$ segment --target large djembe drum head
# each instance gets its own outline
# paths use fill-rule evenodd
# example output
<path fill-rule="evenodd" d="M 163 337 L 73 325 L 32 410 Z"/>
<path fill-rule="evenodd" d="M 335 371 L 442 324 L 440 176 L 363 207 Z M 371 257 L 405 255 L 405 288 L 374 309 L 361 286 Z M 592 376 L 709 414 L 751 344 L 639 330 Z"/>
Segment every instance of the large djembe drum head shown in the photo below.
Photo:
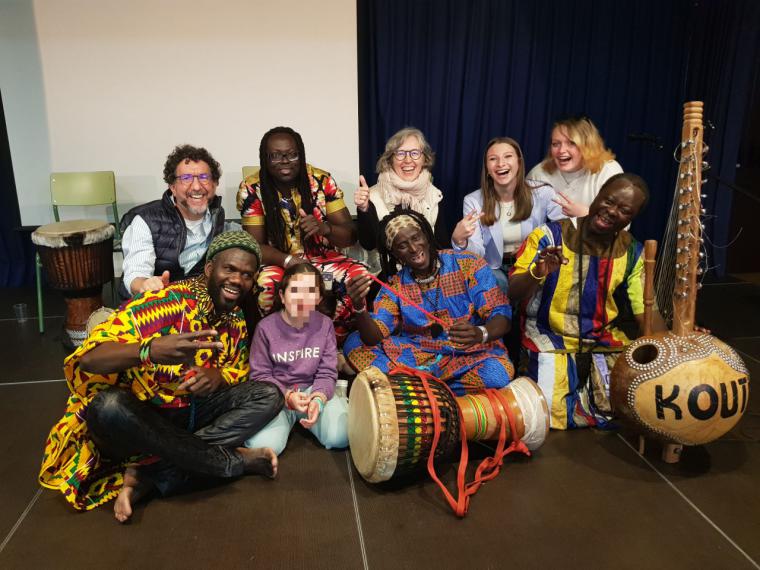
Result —
<path fill-rule="evenodd" d="M 620 357 L 612 371 L 610 397 L 614 412 L 637 429 L 666 442 L 688 445 L 698 445 L 710 442 L 725 434 L 737 424 L 747 407 L 749 396 L 749 380 L 747 368 L 739 356 L 732 348 L 713 336 L 696 332 L 686 336 L 678 336 L 669 332 L 640 338 L 632 343 Z"/>

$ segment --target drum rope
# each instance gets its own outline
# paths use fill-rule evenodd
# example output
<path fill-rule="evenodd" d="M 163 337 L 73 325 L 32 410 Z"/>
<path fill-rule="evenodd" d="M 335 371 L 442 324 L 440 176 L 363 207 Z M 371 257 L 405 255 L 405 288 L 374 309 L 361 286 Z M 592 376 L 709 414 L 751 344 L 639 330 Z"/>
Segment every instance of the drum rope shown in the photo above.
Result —
<path fill-rule="evenodd" d="M 429 402 L 433 419 L 433 439 L 427 461 L 428 473 L 441 490 L 447 502 L 457 516 L 464 517 L 467 513 L 471 496 L 475 494 L 483 483 L 496 477 L 500 471 L 505 456 L 517 450 L 529 456 L 531 452 L 519 438 L 513 413 L 503 396 L 497 390 L 487 389 L 485 393 L 494 409 L 499 409 L 500 403 L 506 413 L 507 423 L 500 413 L 496 415 L 500 435 L 494 456 L 485 458 L 477 467 L 474 479 L 469 483 L 465 482 L 469 453 L 465 425 L 461 408 L 456 406 L 459 423 L 461 448 L 459 465 L 457 471 L 457 498 L 453 496 L 439 478 L 435 469 L 435 455 L 441 434 L 441 418 L 439 406 L 428 380 L 432 379 L 443 387 L 455 398 L 455 394 L 446 383 L 427 373 L 404 365 L 399 365 L 388 374 L 406 374 L 414 376 L 420 380 Z M 506 447 L 507 425 L 509 425 L 512 442 Z"/>
<path fill-rule="evenodd" d="M 531 453 L 523 441 L 518 438 L 514 416 L 511 409 L 501 393 L 493 389 L 487 389 L 485 393 L 491 402 L 493 409 L 499 409 L 499 402 L 506 413 L 513 442 L 505 449 L 506 437 L 506 424 L 503 418 L 499 413 L 496 417 L 499 425 L 500 435 L 494 457 L 488 457 L 481 462 L 476 471 L 475 479 L 467 486 L 468 494 L 474 494 L 483 483 L 496 477 L 499 473 L 505 456 L 513 452 L 518 451 L 530 457 Z"/>

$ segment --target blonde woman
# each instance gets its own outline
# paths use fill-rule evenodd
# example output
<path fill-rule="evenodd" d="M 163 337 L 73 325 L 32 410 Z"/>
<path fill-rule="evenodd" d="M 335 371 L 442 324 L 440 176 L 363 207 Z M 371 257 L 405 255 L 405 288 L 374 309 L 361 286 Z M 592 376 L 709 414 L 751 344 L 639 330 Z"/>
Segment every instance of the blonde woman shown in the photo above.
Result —
<path fill-rule="evenodd" d="M 572 219 L 588 215 L 588 208 L 605 182 L 612 176 L 624 172 L 620 165 L 615 159 L 615 155 L 606 147 L 600 134 L 593 122 L 587 116 L 562 119 L 553 124 L 549 149 L 546 158 L 528 173 L 528 178 L 545 182 L 551 185 L 557 193 L 557 203 L 561 206 L 564 215 Z"/>
<path fill-rule="evenodd" d="M 359 177 L 359 187 L 355 193 L 354 199 L 357 210 L 357 223 L 359 243 L 368 251 L 376 249 L 379 224 L 379 220 L 396 210 L 409 209 L 423 215 L 434 230 L 436 242 L 441 246 L 445 246 L 449 243 L 450 235 L 446 226 L 443 213 L 439 207 L 443 196 L 441 191 L 433 185 L 431 171 L 434 161 L 434 154 L 423 133 L 418 128 L 406 127 L 396 133 L 387 141 L 384 152 L 377 161 L 376 170 L 379 175 L 377 184 L 369 188 L 363 175 Z"/>

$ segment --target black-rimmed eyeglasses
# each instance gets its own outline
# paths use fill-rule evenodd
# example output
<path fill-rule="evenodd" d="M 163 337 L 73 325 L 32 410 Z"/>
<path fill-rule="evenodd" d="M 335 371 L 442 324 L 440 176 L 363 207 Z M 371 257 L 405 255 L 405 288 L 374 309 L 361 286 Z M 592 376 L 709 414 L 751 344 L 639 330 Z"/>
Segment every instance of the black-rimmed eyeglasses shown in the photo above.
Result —
<path fill-rule="evenodd" d="M 277 152 L 269 153 L 268 156 L 269 161 L 274 164 L 281 163 L 288 163 L 297 161 L 299 158 L 299 153 L 294 151 L 292 152 L 283 153 Z"/>
<path fill-rule="evenodd" d="M 415 161 L 420 159 L 423 154 L 421 150 L 417 149 L 411 150 L 398 150 L 393 153 L 394 157 L 399 161 L 404 161 L 407 156 Z"/>

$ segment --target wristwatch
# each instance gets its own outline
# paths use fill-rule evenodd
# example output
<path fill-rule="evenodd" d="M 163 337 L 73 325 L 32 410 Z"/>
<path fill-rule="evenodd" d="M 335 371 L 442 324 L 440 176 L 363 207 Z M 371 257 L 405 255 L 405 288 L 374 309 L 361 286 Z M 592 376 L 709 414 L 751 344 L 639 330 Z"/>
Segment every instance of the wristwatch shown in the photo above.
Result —
<path fill-rule="evenodd" d="M 484 343 L 488 342 L 489 337 L 487 329 L 485 326 L 479 326 L 477 327 L 481 332 L 483 337 L 481 342 Z"/>

